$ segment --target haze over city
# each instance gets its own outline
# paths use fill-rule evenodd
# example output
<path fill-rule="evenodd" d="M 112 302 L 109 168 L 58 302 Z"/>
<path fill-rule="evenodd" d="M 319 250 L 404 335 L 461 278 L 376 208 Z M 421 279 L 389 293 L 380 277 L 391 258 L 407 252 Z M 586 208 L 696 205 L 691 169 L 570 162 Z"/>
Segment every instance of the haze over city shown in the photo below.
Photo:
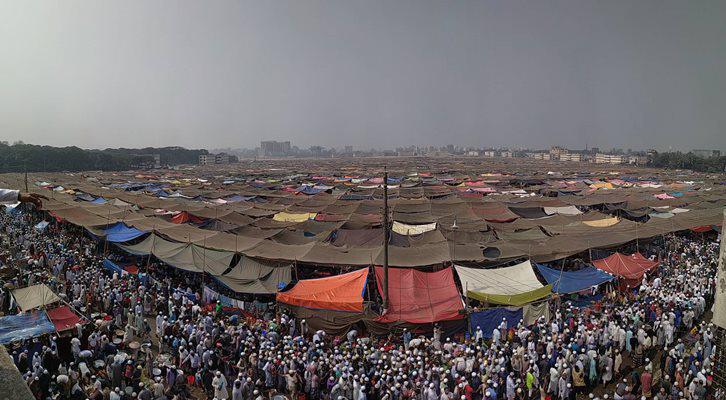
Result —
<path fill-rule="evenodd" d="M 164 2 L 25 1 L 0 3 L 0 71 L 4 78 L 0 94 L 0 130 L 4 140 L 88 148 L 162 146 L 177 145 L 192 148 L 256 147 L 263 140 L 289 140 L 300 146 L 383 148 L 411 145 L 508 146 L 547 148 L 551 146 L 682 150 L 725 147 L 726 105 L 726 1 L 636 1 L 339 1 L 201 2 L 184 0 L 170 5 Z"/>

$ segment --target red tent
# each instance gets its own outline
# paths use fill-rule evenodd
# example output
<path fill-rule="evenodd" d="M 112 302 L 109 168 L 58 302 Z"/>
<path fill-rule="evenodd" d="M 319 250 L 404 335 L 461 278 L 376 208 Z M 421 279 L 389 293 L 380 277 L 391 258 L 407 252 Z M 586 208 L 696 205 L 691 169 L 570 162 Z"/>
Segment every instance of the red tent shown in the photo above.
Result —
<path fill-rule="evenodd" d="M 285 292 L 277 293 L 276 298 L 278 302 L 312 309 L 363 312 L 363 296 L 368 274 L 368 267 L 359 270 L 344 274 L 324 278 L 303 280 L 299 281 L 293 288 Z"/>
<path fill-rule="evenodd" d="M 182 224 L 190 222 L 196 224 L 201 224 L 205 222 L 204 218 L 200 218 L 192 215 L 185 211 L 183 211 L 171 217 L 171 222 L 177 224 Z"/>
<path fill-rule="evenodd" d="M 424 272 L 413 269 L 390 268 L 388 285 L 389 291 L 389 304 L 387 312 L 379 318 L 379 322 L 386 322 L 431 323 L 439 321 L 462 319 L 466 315 L 459 313 L 464 307 L 459 291 L 455 285 L 452 268 L 450 267 L 437 272 Z M 376 267 L 376 275 L 379 292 L 383 294 L 383 267 Z"/>
<path fill-rule="evenodd" d="M 645 272 L 657 266 L 660 262 L 649 260 L 637 252 L 631 255 L 626 255 L 617 252 L 606 258 L 593 261 L 593 265 L 597 268 L 620 278 L 623 280 L 627 288 L 635 287 L 639 285 Z"/>
<path fill-rule="evenodd" d="M 84 320 L 77 315 L 67 306 L 61 306 L 51 310 L 46 311 L 50 319 L 53 323 L 55 327 L 56 331 L 61 331 L 71 329 L 78 323 L 82 322 Z"/>

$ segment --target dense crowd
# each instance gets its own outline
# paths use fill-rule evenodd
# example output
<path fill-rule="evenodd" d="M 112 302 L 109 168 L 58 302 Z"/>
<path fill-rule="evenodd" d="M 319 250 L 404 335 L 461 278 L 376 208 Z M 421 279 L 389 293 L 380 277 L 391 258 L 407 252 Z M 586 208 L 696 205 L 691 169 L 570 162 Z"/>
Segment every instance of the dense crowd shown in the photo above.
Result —
<path fill-rule="evenodd" d="M 521 322 L 503 320 L 489 336 L 476 327 L 467 337 L 444 337 L 441 329 L 435 328 L 433 335 L 419 336 L 407 330 L 384 338 L 368 337 L 354 330 L 339 338 L 312 329 L 304 322 L 271 307 L 265 315 L 229 314 L 219 305 L 201 304 L 203 277 L 180 273 L 152 261 L 138 274 L 110 273 L 100 266 L 109 248 L 77 228 L 55 222 L 43 230 L 33 229 L 40 215 L 26 214 L 0 216 L 3 264 L 18 273 L 6 282 L 18 287 L 44 282 L 89 321 L 62 333 L 8 345 L 17 366 L 37 399 L 181 399 L 194 398 L 259 400 L 283 396 L 290 398 L 368 400 L 486 400 L 599 398 L 604 399 L 693 399 L 720 398 L 712 386 L 715 328 L 702 320 L 713 304 L 718 243 L 670 234 L 659 250 L 662 256 L 660 266 L 646 275 L 638 289 L 631 291 L 609 290 L 599 302 L 577 308 L 564 299 L 552 299 L 552 320 L 542 318 L 530 327 Z M 5 314 L 17 312 L 6 283 L 0 296 L 0 307 Z"/>

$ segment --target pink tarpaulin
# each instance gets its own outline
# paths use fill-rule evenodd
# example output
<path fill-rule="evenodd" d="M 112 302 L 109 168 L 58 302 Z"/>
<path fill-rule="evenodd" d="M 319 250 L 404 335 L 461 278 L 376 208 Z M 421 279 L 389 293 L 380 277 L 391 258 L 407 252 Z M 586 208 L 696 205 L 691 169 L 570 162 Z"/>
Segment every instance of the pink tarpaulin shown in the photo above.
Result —
<path fill-rule="evenodd" d="M 452 268 L 450 267 L 436 272 L 424 272 L 411 269 L 389 268 L 389 302 L 388 311 L 380 317 L 379 322 L 431 323 L 441 321 L 461 319 L 466 316 L 460 312 L 464 307 L 459 291 L 455 285 Z M 379 292 L 383 294 L 383 267 L 376 267 L 376 276 Z"/>
<path fill-rule="evenodd" d="M 74 328 L 77 323 L 81 323 L 83 319 L 77 315 L 67 306 L 62 306 L 48 311 L 46 311 L 50 319 L 55 327 L 56 331 L 61 331 L 70 329 Z"/>

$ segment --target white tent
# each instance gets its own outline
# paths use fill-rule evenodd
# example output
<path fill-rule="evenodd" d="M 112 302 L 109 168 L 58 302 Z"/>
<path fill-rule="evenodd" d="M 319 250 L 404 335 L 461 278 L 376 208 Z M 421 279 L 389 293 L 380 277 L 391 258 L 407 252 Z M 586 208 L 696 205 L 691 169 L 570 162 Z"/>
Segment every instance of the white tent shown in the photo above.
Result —
<path fill-rule="evenodd" d="M 44 284 L 35 285 L 12 290 L 12 295 L 16 302 L 23 312 L 42 307 L 57 302 L 61 300 L 49 287 Z"/>
<path fill-rule="evenodd" d="M 464 291 L 468 291 L 484 293 L 495 295 L 513 295 L 520 294 L 542 288 L 543 286 L 537 278 L 533 270 L 531 262 L 528 260 L 516 265 L 507 267 L 490 269 L 481 269 L 456 266 L 455 267 Z"/>

